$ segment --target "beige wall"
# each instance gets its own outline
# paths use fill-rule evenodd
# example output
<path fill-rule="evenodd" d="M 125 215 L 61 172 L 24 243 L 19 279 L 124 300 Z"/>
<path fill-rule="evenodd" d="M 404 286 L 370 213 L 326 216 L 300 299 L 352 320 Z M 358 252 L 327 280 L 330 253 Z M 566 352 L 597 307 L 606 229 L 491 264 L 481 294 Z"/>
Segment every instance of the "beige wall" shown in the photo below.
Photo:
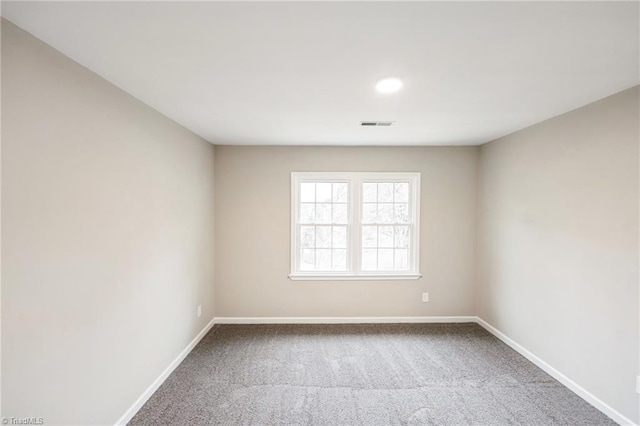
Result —
<path fill-rule="evenodd" d="M 397 147 L 391 148 L 369 147 L 248 147 L 216 146 L 216 315 L 220 317 L 260 317 L 411 316 L 474 315 L 476 209 L 477 147 Z M 290 175 L 292 171 L 421 171 L 421 270 L 423 278 L 413 281 L 292 281 L 288 279 L 290 263 Z M 430 293 L 430 303 L 421 303 L 421 294 L 424 290 Z"/>
<path fill-rule="evenodd" d="M 213 317 L 213 187 L 214 147 L 11 24 L 3 20 L 2 31 L 2 285 L 2 416 L 42 416 L 47 424 L 113 424 Z M 196 318 L 196 305 L 203 304 L 203 317 Z"/>
<path fill-rule="evenodd" d="M 629 418 L 638 421 L 638 395 L 634 393 L 635 377 L 638 372 L 638 190 L 638 113 L 638 91 L 637 87 L 482 146 L 480 158 L 479 258 L 478 307 L 479 316 Z"/>

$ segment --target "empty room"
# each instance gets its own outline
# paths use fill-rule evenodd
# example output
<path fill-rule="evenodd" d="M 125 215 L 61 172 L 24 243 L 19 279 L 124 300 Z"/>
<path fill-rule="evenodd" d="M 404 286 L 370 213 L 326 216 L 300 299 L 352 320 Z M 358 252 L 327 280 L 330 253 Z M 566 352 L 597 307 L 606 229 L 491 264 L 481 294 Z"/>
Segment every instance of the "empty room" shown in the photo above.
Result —
<path fill-rule="evenodd" d="M 640 425 L 640 1 L 408 1 L 228 1 L 1 1 L 1 324 L 0 419 L 3 425 L 297 425 L 340 426 L 433 425 L 449 426 Z"/>

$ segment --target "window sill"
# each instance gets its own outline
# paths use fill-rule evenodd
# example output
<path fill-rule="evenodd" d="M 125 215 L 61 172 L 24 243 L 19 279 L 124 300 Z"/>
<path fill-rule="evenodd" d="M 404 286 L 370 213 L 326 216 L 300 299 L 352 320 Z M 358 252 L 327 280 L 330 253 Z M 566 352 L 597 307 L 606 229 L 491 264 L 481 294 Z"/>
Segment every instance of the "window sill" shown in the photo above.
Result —
<path fill-rule="evenodd" d="M 394 281 L 397 280 L 416 280 L 421 278 L 423 274 L 387 274 L 365 275 L 318 275 L 297 273 L 288 275 L 290 280 L 311 281 L 346 281 L 350 280 L 357 281 L 382 280 Z"/>

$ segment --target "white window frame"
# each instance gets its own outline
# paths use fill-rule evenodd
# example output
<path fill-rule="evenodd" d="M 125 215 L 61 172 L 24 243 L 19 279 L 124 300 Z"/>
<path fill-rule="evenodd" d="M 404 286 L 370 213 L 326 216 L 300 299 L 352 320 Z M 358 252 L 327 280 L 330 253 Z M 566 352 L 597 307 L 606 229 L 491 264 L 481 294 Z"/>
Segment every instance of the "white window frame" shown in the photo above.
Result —
<path fill-rule="evenodd" d="M 419 172 L 291 172 L 291 261 L 289 278 L 293 280 L 414 280 L 421 278 L 420 267 L 420 184 L 421 176 Z M 299 271 L 299 254 L 298 240 L 300 196 L 300 183 L 305 182 L 324 182 L 348 182 L 348 212 L 347 245 L 348 249 L 347 262 L 347 272 Z M 409 181 L 410 187 L 409 212 L 411 216 L 410 229 L 409 270 L 405 271 L 362 271 L 361 264 L 362 190 L 362 184 L 367 181 L 384 182 Z"/>

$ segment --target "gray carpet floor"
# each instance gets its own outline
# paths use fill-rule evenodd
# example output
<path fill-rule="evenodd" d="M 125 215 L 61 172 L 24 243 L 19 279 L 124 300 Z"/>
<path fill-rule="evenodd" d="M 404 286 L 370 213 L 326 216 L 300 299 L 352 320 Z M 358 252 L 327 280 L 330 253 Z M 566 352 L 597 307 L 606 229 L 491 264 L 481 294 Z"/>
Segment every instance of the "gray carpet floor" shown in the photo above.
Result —
<path fill-rule="evenodd" d="M 365 324 L 359 325 L 221 325 L 212 330 L 172 374 L 128 424 L 138 425 L 432 425 L 616 425 L 610 419 L 476 324 Z"/>

